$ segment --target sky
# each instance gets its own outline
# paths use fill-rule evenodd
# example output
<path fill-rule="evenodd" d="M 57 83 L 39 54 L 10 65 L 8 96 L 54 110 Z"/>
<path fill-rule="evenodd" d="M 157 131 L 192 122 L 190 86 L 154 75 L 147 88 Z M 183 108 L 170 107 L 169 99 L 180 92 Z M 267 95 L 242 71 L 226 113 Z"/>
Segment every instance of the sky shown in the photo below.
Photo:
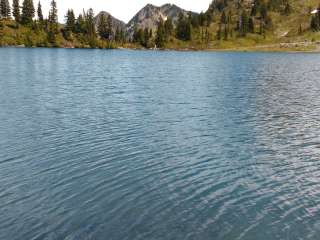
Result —
<path fill-rule="evenodd" d="M 95 15 L 101 11 L 106 11 L 115 17 L 127 23 L 139 10 L 149 3 L 159 6 L 166 3 L 170 3 L 175 4 L 184 9 L 199 12 L 207 10 L 211 0 L 57 0 L 59 20 L 62 24 L 64 21 L 64 16 L 68 8 L 73 8 L 77 16 L 84 9 L 94 8 Z M 46 17 L 49 9 L 51 0 L 40 0 L 43 7 L 43 12 Z M 38 0 L 34 0 L 35 7 L 38 3 Z M 23 0 L 20 0 L 21 5 Z"/>

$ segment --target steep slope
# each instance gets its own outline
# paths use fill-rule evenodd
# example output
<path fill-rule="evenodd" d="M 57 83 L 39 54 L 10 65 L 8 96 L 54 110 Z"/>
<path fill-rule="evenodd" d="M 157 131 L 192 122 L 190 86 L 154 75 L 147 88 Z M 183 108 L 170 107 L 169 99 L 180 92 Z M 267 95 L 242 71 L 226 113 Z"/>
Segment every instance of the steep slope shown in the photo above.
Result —
<path fill-rule="evenodd" d="M 113 33 L 114 32 L 115 32 L 117 28 L 124 30 L 126 29 L 126 24 L 122 21 L 114 17 L 109 13 L 105 11 L 101 11 L 95 18 L 96 26 L 98 25 L 99 20 L 103 14 L 107 19 L 110 15 L 111 16 L 112 22 Z"/>
<path fill-rule="evenodd" d="M 148 28 L 154 30 L 156 29 L 158 24 L 160 20 L 161 19 L 165 20 L 170 17 L 173 21 L 173 24 L 177 23 L 178 17 L 182 12 L 186 17 L 189 13 L 189 12 L 173 4 L 166 4 L 160 7 L 152 5 L 153 4 L 148 4 L 143 8 L 131 19 L 127 25 L 128 31 L 129 32 L 133 32 L 134 28 L 139 28 L 143 29 Z M 191 12 L 193 13 L 191 14 L 197 14 L 195 13 Z"/>
<path fill-rule="evenodd" d="M 317 0 L 245 0 L 241 1 L 235 0 L 214 0 L 206 13 L 205 20 L 210 22 L 208 25 L 200 26 L 208 32 L 208 36 L 204 42 L 201 32 L 194 31 L 192 37 L 193 45 L 203 44 L 204 48 L 225 49 L 237 49 L 242 47 L 249 48 L 255 48 L 260 45 L 266 48 L 290 47 L 295 46 L 297 50 L 302 49 L 309 50 L 320 37 L 319 32 L 310 30 L 311 11 L 318 6 Z"/>

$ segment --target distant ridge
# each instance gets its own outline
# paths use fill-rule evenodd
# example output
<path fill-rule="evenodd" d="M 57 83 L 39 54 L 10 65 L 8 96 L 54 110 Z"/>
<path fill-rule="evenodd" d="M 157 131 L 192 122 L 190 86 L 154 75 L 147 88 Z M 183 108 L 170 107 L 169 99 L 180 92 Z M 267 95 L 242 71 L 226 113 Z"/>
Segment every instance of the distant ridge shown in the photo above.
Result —
<path fill-rule="evenodd" d="M 186 16 L 191 12 L 192 14 L 196 14 L 196 13 L 189 11 L 183 9 L 173 4 L 165 4 L 159 7 L 151 4 L 148 4 L 140 10 L 128 23 L 127 26 L 127 30 L 130 34 L 131 33 L 133 32 L 134 28 L 142 28 L 140 29 L 148 28 L 154 30 L 156 30 L 158 24 L 160 20 L 161 19 L 165 20 L 170 17 L 174 23 L 172 24 L 176 24 L 178 17 L 181 13 L 185 15 Z"/>

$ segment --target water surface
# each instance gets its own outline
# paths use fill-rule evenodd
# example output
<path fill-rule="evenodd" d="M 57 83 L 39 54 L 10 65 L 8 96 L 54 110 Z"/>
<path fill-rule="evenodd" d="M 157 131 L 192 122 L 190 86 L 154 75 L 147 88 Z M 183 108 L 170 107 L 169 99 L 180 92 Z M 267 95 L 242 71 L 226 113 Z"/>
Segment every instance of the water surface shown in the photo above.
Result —
<path fill-rule="evenodd" d="M 46 49 L 0 49 L 0 239 L 8 240 L 33 239 L 104 240 L 131 240 L 146 239 L 151 240 L 264 239 L 320 239 L 320 54 L 241 53 L 122 51 Z"/>

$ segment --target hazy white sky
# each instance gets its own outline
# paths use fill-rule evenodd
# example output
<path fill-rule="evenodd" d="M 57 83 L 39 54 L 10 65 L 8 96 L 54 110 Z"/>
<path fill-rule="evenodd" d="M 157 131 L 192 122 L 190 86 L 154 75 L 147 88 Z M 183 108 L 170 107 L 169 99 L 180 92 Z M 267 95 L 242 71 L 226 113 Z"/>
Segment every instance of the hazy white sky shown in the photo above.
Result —
<path fill-rule="evenodd" d="M 128 22 L 134 15 L 138 11 L 148 3 L 150 3 L 159 6 L 166 3 L 172 3 L 177 5 L 185 9 L 194 11 L 199 12 L 207 10 L 208 7 L 211 0 L 57 0 L 58 9 L 59 17 L 59 22 L 64 22 L 64 16 L 68 8 L 73 8 L 77 16 L 83 9 L 93 8 L 96 14 L 102 10 L 106 11 L 110 13 L 115 17 L 123 21 Z M 48 11 L 51 0 L 40 0 L 43 7 L 44 15 L 46 16 Z M 37 5 L 39 0 L 34 0 L 35 7 Z M 21 5 L 23 0 L 20 0 Z"/>

